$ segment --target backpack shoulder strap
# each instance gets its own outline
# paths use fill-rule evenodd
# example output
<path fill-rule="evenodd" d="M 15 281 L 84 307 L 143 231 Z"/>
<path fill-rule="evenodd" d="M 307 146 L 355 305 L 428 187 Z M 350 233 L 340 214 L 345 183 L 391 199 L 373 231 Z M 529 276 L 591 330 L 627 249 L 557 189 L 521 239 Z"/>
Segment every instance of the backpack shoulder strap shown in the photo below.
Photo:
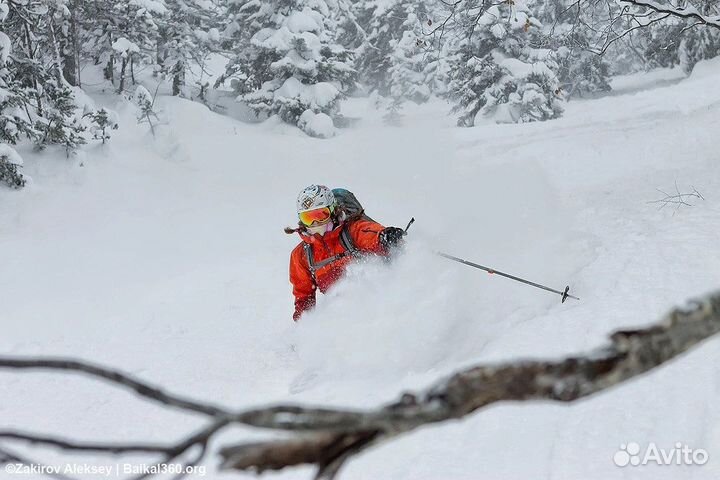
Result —
<path fill-rule="evenodd" d="M 349 230 L 349 224 L 345 224 L 343 227 L 339 237 L 341 244 L 345 250 L 344 252 L 328 258 L 319 262 L 315 262 L 312 245 L 306 242 L 303 243 L 303 248 L 311 275 L 314 282 L 317 283 L 316 276 L 316 272 L 320 269 L 348 255 L 357 256 L 361 251 L 356 247 Z"/>
<path fill-rule="evenodd" d="M 349 230 L 349 223 L 346 223 L 343 227 L 342 231 L 340 235 L 340 241 L 342 245 L 348 253 L 354 256 L 360 251 L 356 246 L 353 240 Z"/>
<path fill-rule="evenodd" d="M 313 252 L 312 245 L 306 242 L 303 242 L 303 247 L 308 265 L 309 270 L 314 283 L 316 283 L 316 273 L 317 267 L 314 261 L 314 257 Z"/>

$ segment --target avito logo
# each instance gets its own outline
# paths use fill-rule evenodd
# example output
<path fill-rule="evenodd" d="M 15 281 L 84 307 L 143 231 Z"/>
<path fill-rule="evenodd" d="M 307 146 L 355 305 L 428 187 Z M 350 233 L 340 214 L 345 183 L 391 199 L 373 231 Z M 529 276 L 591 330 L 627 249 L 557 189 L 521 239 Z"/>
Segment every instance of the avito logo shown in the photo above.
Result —
<path fill-rule="evenodd" d="M 709 459 L 708 451 L 702 449 L 694 449 L 678 441 L 673 448 L 669 449 L 660 448 L 654 443 L 649 443 L 644 451 L 638 443 L 632 442 L 621 445 L 619 450 L 613 455 L 613 460 L 616 465 L 622 467 L 629 466 L 641 466 L 650 464 L 661 465 L 703 465 L 707 463 Z"/>

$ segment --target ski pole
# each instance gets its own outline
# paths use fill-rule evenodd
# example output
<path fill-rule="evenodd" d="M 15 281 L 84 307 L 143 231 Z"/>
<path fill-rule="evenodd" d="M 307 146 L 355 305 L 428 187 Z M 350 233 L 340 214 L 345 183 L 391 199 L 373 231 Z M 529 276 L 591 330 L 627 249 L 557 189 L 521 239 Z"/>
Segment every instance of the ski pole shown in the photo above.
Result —
<path fill-rule="evenodd" d="M 560 303 L 564 303 L 567 298 L 572 298 L 577 300 L 581 300 L 579 298 L 569 294 L 569 286 L 565 287 L 564 291 L 559 291 L 537 283 L 515 276 L 487 267 L 441 252 L 434 252 L 438 255 L 444 258 L 476 268 L 483 270 L 491 274 L 495 274 L 535 287 L 561 295 L 562 299 Z"/>
<path fill-rule="evenodd" d="M 561 295 L 561 303 L 563 303 L 569 298 L 581 300 L 577 297 L 569 294 L 570 287 L 566 286 L 562 292 L 540 284 L 512 275 L 487 267 L 441 252 L 433 252 L 438 255 L 447 259 L 486 271 L 490 274 L 496 274 L 525 284 Z M 405 228 L 405 233 L 406 235 L 411 225 L 415 222 L 415 218 L 413 216 Z"/>
<path fill-rule="evenodd" d="M 404 230 L 404 233 L 407 234 L 410 227 L 415 221 L 415 219 L 416 218 L 412 217 Z"/>

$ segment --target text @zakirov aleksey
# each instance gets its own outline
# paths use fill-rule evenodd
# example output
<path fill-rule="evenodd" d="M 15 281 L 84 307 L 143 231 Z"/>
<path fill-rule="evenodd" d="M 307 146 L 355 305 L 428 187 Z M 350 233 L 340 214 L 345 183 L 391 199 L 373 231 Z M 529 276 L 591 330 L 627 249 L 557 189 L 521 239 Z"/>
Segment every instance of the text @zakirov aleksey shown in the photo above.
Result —
<path fill-rule="evenodd" d="M 95 478 L 99 477 L 116 477 L 124 475 L 152 475 L 175 474 L 196 475 L 202 477 L 206 475 L 206 466 L 186 465 L 176 463 L 144 464 L 119 463 L 111 465 L 101 465 L 77 463 L 73 463 L 62 465 L 49 465 L 14 462 L 10 462 L 4 466 L 5 473 L 19 475 L 28 475 L 34 478 L 40 475 L 49 476 L 76 475 L 74 476 L 91 475 Z"/>
<path fill-rule="evenodd" d="M 643 448 L 637 442 L 631 442 L 621 445 L 619 450 L 613 455 L 613 462 L 620 467 L 634 467 L 650 465 L 666 466 L 681 465 L 693 465 L 702 466 L 709 462 L 709 455 L 706 450 L 699 448 L 694 448 L 680 442 L 676 442 L 672 448 L 663 448 L 652 442 Z"/>

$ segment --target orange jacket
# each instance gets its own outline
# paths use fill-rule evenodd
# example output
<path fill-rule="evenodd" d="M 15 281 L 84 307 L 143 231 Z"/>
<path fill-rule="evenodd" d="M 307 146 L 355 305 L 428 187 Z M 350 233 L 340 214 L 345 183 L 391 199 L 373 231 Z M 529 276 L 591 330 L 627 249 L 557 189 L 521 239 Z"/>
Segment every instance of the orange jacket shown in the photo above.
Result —
<path fill-rule="evenodd" d="M 305 311 L 310 309 L 315 305 L 317 288 L 324 293 L 338 280 L 342 277 L 348 264 L 353 261 L 353 257 L 349 254 L 317 269 L 313 278 L 308 262 L 304 245 L 308 244 L 312 247 L 313 259 L 315 264 L 346 251 L 341 242 L 340 237 L 345 224 L 342 224 L 323 236 L 317 234 L 311 235 L 306 232 L 298 232 L 302 240 L 293 250 L 290 257 L 290 281 L 293 286 L 293 293 L 295 300 L 295 311 L 292 318 L 297 321 Z M 379 243 L 379 234 L 385 227 L 373 221 L 360 219 L 350 223 L 347 228 L 355 246 L 359 251 L 383 255 L 387 255 L 385 248 Z"/>

